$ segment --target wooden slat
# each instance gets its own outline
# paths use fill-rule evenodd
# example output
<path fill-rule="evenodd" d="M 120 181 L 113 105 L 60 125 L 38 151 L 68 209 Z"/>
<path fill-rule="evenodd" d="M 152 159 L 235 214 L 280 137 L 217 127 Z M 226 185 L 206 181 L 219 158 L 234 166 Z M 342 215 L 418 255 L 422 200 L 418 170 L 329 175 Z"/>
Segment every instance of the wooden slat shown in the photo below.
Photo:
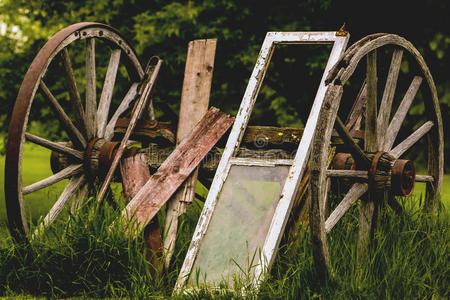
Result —
<path fill-rule="evenodd" d="M 117 151 L 102 185 L 98 194 L 97 199 L 98 203 L 101 203 L 102 199 L 106 192 L 109 186 L 111 180 L 119 162 L 124 151 L 127 146 L 128 140 L 135 127 L 137 122 L 145 108 L 148 99 L 153 89 L 159 71 L 162 64 L 162 60 L 158 60 L 157 64 L 154 71 L 148 81 L 143 83 L 142 92 L 139 99 L 134 107 L 130 121 L 129 126 L 122 139 Z"/>
<path fill-rule="evenodd" d="M 36 230 L 31 238 L 35 238 L 38 234 L 42 233 L 43 229 L 44 229 L 54 223 L 68 202 L 78 191 L 85 183 L 85 179 L 84 175 L 77 177 L 72 177 L 64 190 L 58 199 L 44 219 L 44 220 Z"/>
<path fill-rule="evenodd" d="M 393 54 L 389 71 L 385 86 L 381 102 L 377 122 L 377 129 L 378 149 L 382 149 L 384 145 L 384 141 L 386 130 L 388 125 L 391 112 L 392 104 L 395 93 L 401 62 L 402 60 L 403 50 L 399 48 L 395 48 Z"/>
<path fill-rule="evenodd" d="M 42 79 L 40 82 L 40 88 L 43 93 L 52 104 L 55 111 L 56 111 L 56 115 L 62 126 L 64 128 L 73 144 L 74 144 L 76 148 L 83 149 L 86 147 L 86 141 L 81 133 L 74 125 L 61 106 L 58 101 L 54 96 L 46 85 Z"/>
<path fill-rule="evenodd" d="M 400 157 L 403 153 L 413 146 L 416 143 L 426 134 L 431 130 L 434 125 L 433 121 L 428 121 L 425 123 L 418 129 L 409 136 L 388 153 L 390 154 L 396 158 Z"/>
<path fill-rule="evenodd" d="M 327 170 L 327 177 L 344 178 L 364 179 L 368 179 L 368 173 L 367 171 L 349 170 L 338 170 L 330 169 L 332 170 Z"/>
<path fill-rule="evenodd" d="M 375 50 L 367 54 L 367 73 L 366 77 L 367 85 L 367 94 L 366 111 L 365 134 L 365 151 L 371 152 L 375 152 L 378 150 L 377 137 L 377 67 L 376 63 L 377 57 Z"/>
<path fill-rule="evenodd" d="M 61 59 L 64 67 L 66 79 L 68 85 L 68 89 L 70 98 L 72 105 L 73 113 L 75 121 L 75 125 L 87 139 L 87 135 L 84 111 L 79 92 L 77 88 L 76 82 L 72 67 L 68 50 L 65 48 L 62 50 Z"/>
<path fill-rule="evenodd" d="M 72 165 L 60 171 L 53 175 L 38 182 L 32 184 L 24 188 L 23 187 L 22 193 L 25 195 L 31 193 L 49 186 L 68 178 L 79 174 L 82 172 L 83 165 L 82 164 L 78 164 L 76 165 Z"/>
<path fill-rule="evenodd" d="M 29 141 L 53 151 L 55 151 L 62 154 L 66 154 L 78 160 L 83 160 L 84 155 L 83 152 L 67 147 L 59 143 L 52 142 L 43 138 L 37 136 L 29 133 L 25 133 L 25 138 Z"/>
<path fill-rule="evenodd" d="M 103 138 L 105 133 L 110 106 L 118 68 L 120 62 L 121 50 L 119 49 L 114 49 L 111 54 L 109 63 L 104 82 L 97 113 L 97 137 Z"/>
<path fill-rule="evenodd" d="M 193 171 L 208 152 L 232 124 L 235 119 L 226 115 L 215 108 L 211 108 L 194 129 L 172 153 L 156 172 L 138 193 L 130 202 L 121 215 L 125 218 L 134 218 L 139 227 L 145 226 L 156 214 L 188 176 Z"/>
<path fill-rule="evenodd" d="M 85 114 L 88 136 L 88 140 L 92 139 L 95 135 L 96 131 L 96 112 L 97 108 L 96 91 L 96 83 L 95 48 L 95 38 L 87 38 L 86 41 L 86 104 L 85 102 L 86 108 L 85 107 L 86 116 Z"/>
<path fill-rule="evenodd" d="M 410 85 L 399 106 L 386 132 L 386 134 L 383 149 L 385 151 L 390 151 L 394 143 L 398 133 L 410 107 L 415 96 L 421 84 L 423 79 L 419 76 L 415 76 Z"/>
<path fill-rule="evenodd" d="M 208 110 L 210 93 L 212 81 L 214 61 L 217 39 L 208 39 L 204 40 L 197 40 L 189 42 L 184 77 L 177 134 L 177 144 L 179 144 L 192 130 L 205 114 Z M 186 211 L 186 205 L 194 200 L 196 183 L 197 183 L 198 168 L 196 168 L 190 176 L 168 203 L 165 230 L 165 236 L 164 247 L 166 255 L 165 258 L 165 268 L 168 269 L 174 250 L 178 225 L 178 217 Z"/>
<path fill-rule="evenodd" d="M 368 87 L 368 94 L 366 106 L 365 139 L 365 152 L 375 152 L 378 150 L 377 135 L 377 70 L 376 59 L 377 61 L 376 49 L 367 54 L 367 72 L 366 79 Z M 358 263 L 360 266 L 366 262 L 370 238 L 375 226 L 374 218 L 376 217 L 375 210 L 376 193 L 371 191 L 371 187 L 369 185 L 369 192 L 367 197 L 361 201 L 359 216 L 359 230 L 357 250 L 358 256 Z"/>
<path fill-rule="evenodd" d="M 114 128 L 117 121 L 121 115 L 123 113 L 127 110 L 135 98 L 137 94 L 137 90 L 140 83 L 136 82 L 131 85 L 131 86 L 126 94 L 124 98 L 115 112 L 108 123 L 108 124 L 105 129 L 104 137 L 106 140 L 110 140 L 113 136 L 114 132 Z"/>
<path fill-rule="evenodd" d="M 361 202 L 360 208 L 359 219 L 359 230 L 357 248 L 357 264 L 359 268 L 360 268 L 367 263 L 369 245 L 375 229 L 376 223 L 376 219 L 377 215 L 376 210 L 378 208 L 375 201 L 380 199 L 375 199 L 381 194 L 374 193 L 369 191 L 367 198 L 363 198 Z"/>
<path fill-rule="evenodd" d="M 150 178 L 150 173 L 147 162 L 147 156 L 143 153 L 138 153 L 138 154 L 128 157 L 122 159 L 120 163 L 120 170 L 122 179 L 122 183 L 124 195 L 127 202 L 134 198 L 139 191 Z M 148 226 L 146 229 L 146 237 L 145 235 L 147 249 L 150 250 L 150 258 L 151 262 L 154 267 L 162 261 L 155 259 L 154 254 L 157 257 L 161 257 L 163 253 L 163 244 L 159 224 L 156 217 Z"/>
<path fill-rule="evenodd" d="M 354 183 L 347 193 L 344 198 L 334 210 L 328 218 L 325 223 L 325 230 L 328 234 L 331 230 L 342 217 L 346 213 L 353 203 L 355 203 L 368 189 L 368 185 L 365 183 Z"/>

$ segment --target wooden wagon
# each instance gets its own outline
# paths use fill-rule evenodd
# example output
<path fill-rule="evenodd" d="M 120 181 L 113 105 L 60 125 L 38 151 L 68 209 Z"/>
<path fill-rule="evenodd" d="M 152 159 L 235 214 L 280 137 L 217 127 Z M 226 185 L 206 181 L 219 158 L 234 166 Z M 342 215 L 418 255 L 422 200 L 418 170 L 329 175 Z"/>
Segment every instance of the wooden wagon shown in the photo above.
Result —
<path fill-rule="evenodd" d="M 5 196 L 10 230 L 16 241 L 25 242 L 52 224 L 69 203 L 73 214 L 87 196 L 97 197 L 99 206 L 104 198 L 110 200 L 110 180 L 122 181 L 125 195 L 129 202 L 122 215 L 137 222 L 140 228 L 147 226 L 149 247 L 157 252 L 163 248 L 159 228 L 154 217 L 168 200 L 165 249 L 169 252 L 166 265 L 170 260 L 177 228 L 177 218 L 194 197 L 197 178 L 210 189 L 176 286 L 179 290 L 194 284 L 193 271 L 208 273 L 207 284 L 217 285 L 220 280 L 229 278 L 236 268 L 230 262 L 234 254 L 239 264 L 249 267 L 251 279 L 257 285 L 271 266 L 290 215 L 298 222 L 308 210 L 315 264 L 319 273 L 324 276 L 330 267 L 327 235 L 352 205 L 360 199 L 358 254 L 362 262 L 374 227 L 377 209 L 388 205 L 400 214 L 402 210 L 398 197 L 409 196 L 416 182 L 426 182 L 423 210 L 436 215 L 443 174 L 443 129 L 436 88 L 424 59 L 410 42 L 394 34 L 372 34 L 346 48 L 349 37 L 348 32 L 269 32 L 266 36 L 235 120 L 214 108 L 208 109 L 216 40 L 193 41 L 189 45 L 178 128 L 156 120 L 151 96 L 162 61 L 155 56 L 143 69 L 131 45 L 114 29 L 99 23 L 78 23 L 63 29 L 50 39 L 35 57 L 20 87 L 10 122 L 5 165 Z M 332 49 L 304 129 L 255 126 L 246 126 L 275 48 L 278 44 L 329 44 Z M 31 233 L 25 204 L 27 196 L 65 180 L 69 181 L 61 191 L 55 204 Z M 31 184 L 24 184 L 23 179 L 28 167 L 22 164 L 30 143 L 52 150 L 50 164 L 54 175 Z M 40 115 L 42 105 L 47 105 L 63 130 L 44 137 L 33 134 L 36 121 L 46 117 Z M 421 176 L 416 174 L 413 161 L 401 158 L 404 153 L 420 143 L 427 143 L 427 167 Z M 423 103 L 424 114 L 413 114 L 417 124 L 409 135 L 400 131 L 415 98 Z M 391 56 L 385 79 L 377 76 L 377 58 Z M 96 64 L 98 57 L 109 57 L 108 68 L 99 77 Z M 332 203 L 329 196 L 337 181 L 341 182 L 341 196 Z M 116 80 L 128 81 L 129 90 L 121 93 L 114 89 Z M 248 234 L 236 236 L 232 229 L 240 219 Z M 355 97 L 344 93 L 350 84 L 361 88 Z M 236 246 L 235 252 L 216 246 L 218 240 Z M 402 62 L 408 61 L 409 74 L 405 69 L 399 79 Z M 385 83 L 380 98 L 377 92 L 380 86 L 377 82 Z M 348 98 L 351 104 L 343 105 L 340 98 Z M 249 253 L 257 253 L 249 266 Z M 220 251 L 223 259 L 211 260 Z M 101 86 L 101 95 L 97 96 L 97 86 Z M 138 141 L 141 147 L 130 147 Z M 61 85 L 62 74 L 65 84 Z"/>

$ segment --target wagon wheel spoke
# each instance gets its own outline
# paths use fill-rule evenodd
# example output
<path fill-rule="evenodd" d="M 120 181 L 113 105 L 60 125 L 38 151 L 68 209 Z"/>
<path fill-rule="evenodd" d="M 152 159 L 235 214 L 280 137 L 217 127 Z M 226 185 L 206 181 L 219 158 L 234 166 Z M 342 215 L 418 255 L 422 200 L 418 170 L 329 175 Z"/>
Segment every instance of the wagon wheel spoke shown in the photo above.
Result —
<path fill-rule="evenodd" d="M 25 187 L 22 192 L 25 195 L 39 190 L 54 184 L 70 177 L 80 174 L 82 171 L 83 165 L 81 164 L 75 164 L 77 165 L 72 165 L 64 169 L 49 177 Z"/>
<path fill-rule="evenodd" d="M 86 124 L 88 136 L 88 141 L 95 137 L 94 136 L 96 132 L 96 119 L 95 121 L 97 107 L 96 98 L 96 80 L 95 57 L 95 38 L 87 38 L 86 41 L 86 95 L 85 112 Z"/>
<path fill-rule="evenodd" d="M 353 129 L 360 129 L 360 123 L 362 118 L 363 112 L 363 108 L 366 102 L 367 96 L 367 85 L 365 80 L 358 94 L 355 102 L 352 107 L 351 111 L 346 121 L 346 126 L 347 130 L 351 131 Z"/>
<path fill-rule="evenodd" d="M 85 116 L 84 111 L 79 92 L 77 87 L 73 70 L 68 50 L 65 48 L 62 50 L 61 59 L 64 67 L 66 79 L 67 81 L 70 99 L 72 104 L 75 122 L 78 128 L 80 128 L 83 135 L 88 138 L 86 129 Z"/>
<path fill-rule="evenodd" d="M 128 127 L 122 139 L 117 151 L 102 185 L 99 192 L 98 197 L 98 203 L 100 204 L 109 186 L 109 184 L 117 167 L 119 162 L 128 142 L 128 140 L 136 125 L 138 119 L 141 115 L 144 109 L 147 102 L 147 98 L 152 90 L 161 66 L 162 64 L 162 60 L 158 59 L 157 60 L 154 71 L 145 85 L 139 99 L 136 103 L 133 110 Z"/>
<path fill-rule="evenodd" d="M 67 115 L 64 110 L 61 106 L 58 101 L 51 92 L 42 79 L 40 82 L 40 88 L 42 92 L 46 97 L 52 104 L 58 118 L 58 119 L 76 148 L 86 148 L 86 141 L 81 133 L 75 126 Z"/>
<path fill-rule="evenodd" d="M 99 106 L 97 112 L 97 137 L 103 138 L 105 134 L 106 125 L 111 101 L 117 73 L 120 60 L 121 53 L 121 49 L 113 49 L 109 62 L 100 99 Z"/>
<path fill-rule="evenodd" d="M 367 88 L 366 117 L 365 122 L 365 138 L 364 143 L 365 151 L 370 152 L 375 152 L 378 150 L 377 147 L 377 77 L 376 52 L 375 50 L 367 54 L 367 75 L 366 73 Z"/>
<path fill-rule="evenodd" d="M 368 183 L 355 183 L 349 190 L 343 199 L 330 215 L 325 223 L 325 230 L 328 234 L 331 230 L 342 217 L 346 213 L 353 203 L 355 203 L 368 189 Z"/>
<path fill-rule="evenodd" d="M 85 181 L 85 177 L 86 176 L 82 175 L 78 177 L 72 177 L 62 193 L 49 212 L 44 219 L 44 220 L 39 226 L 34 233 L 32 237 L 36 237 L 40 233 L 47 227 L 54 223 L 54 222 L 58 217 L 63 210 L 63 209 L 71 198 L 76 194 L 83 185 Z"/>
<path fill-rule="evenodd" d="M 378 150 L 377 133 L 377 53 L 375 49 L 367 54 L 367 67 L 366 71 L 367 91 L 366 113 L 365 126 L 365 131 L 364 150 L 367 152 L 375 152 Z M 366 198 L 361 201 L 359 217 L 359 230 L 357 250 L 358 256 L 358 264 L 362 264 L 366 258 L 371 234 L 373 230 L 375 213 L 375 203 L 378 193 L 369 191 Z"/>
<path fill-rule="evenodd" d="M 425 182 L 433 183 L 434 181 L 434 177 L 430 175 L 416 175 L 415 177 L 415 181 L 418 182 L 423 182 L 427 183 Z"/>
<path fill-rule="evenodd" d="M 27 140 L 41 146 L 53 151 L 63 154 L 66 154 L 80 161 L 83 160 L 83 152 L 70 148 L 59 143 L 56 143 L 35 135 L 29 133 L 25 133 L 25 136 Z"/>
<path fill-rule="evenodd" d="M 378 149 L 382 149 L 384 145 L 384 140 L 388 122 L 390 117 L 392 105 L 395 93 L 400 67 L 402 61 L 403 51 L 402 49 L 395 49 L 393 53 L 391 62 L 385 86 L 381 102 L 377 121 L 378 145 Z"/>
<path fill-rule="evenodd" d="M 428 121 L 425 123 L 418 129 L 409 136 L 403 141 L 390 151 L 389 150 L 389 154 L 390 154 L 396 158 L 400 157 L 401 155 L 409 149 L 416 143 L 431 130 L 434 125 L 433 121 Z"/>
<path fill-rule="evenodd" d="M 137 94 L 137 90 L 140 83 L 136 82 L 134 83 L 133 83 L 125 96 L 123 100 L 113 115 L 107 125 L 105 129 L 104 138 L 107 140 L 111 140 L 112 137 L 114 133 L 114 127 L 120 115 L 126 111 L 135 98 Z"/>
<path fill-rule="evenodd" d="M 398 215 L 402 215 L 403 213 L 403 208 L 402 206 L 395 197 L 396 196 L 392 193 L 389 193 L 387 201 L 389 205 L 392 209 Z"/>
<path fill-rule="evenodd" d="M 346 127 L 343 123 L 339 116 L 336 116 L 336 118 L 335 127 L 340 136 L 344 141 L 346 145 L 350 146 L 350 152 L 355 160 L 368 169 L 370 165 L 370 161 L 364 152 L 356 143 L 351 136 Z"/>
<path fill-rule="evenodd" d="M 383 149 L 385 151 L 389 151 L 392 147 L 402 124 L 408 112 L 414 98 L 417 93 L 422 82 L 423 78 L 419 76 L 415 76 L 410 85 L 399 106 L 392 120 L 387 129 Z"/>
<path fill-rule="evenodd" d="M 88 184 L 83 184 L 85 185 L 81 186 L 77 193 L 78 194 L 73 197 L 72 205 L 71 206 L 71 210 L 70 210 L 73 215 L 77 214 L 78 210 L 80 209 L 83 204 L 83 203 L 88 195 L 89 189 Z"/>

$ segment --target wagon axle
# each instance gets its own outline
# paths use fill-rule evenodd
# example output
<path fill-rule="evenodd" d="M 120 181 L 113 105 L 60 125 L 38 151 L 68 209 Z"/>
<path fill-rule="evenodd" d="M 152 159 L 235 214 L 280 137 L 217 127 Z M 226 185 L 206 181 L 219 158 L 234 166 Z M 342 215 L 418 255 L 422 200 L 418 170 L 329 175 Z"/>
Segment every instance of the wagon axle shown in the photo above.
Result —
<path fill-rule="evenodd" d="M 379 151 L 381 152 L 367 154 L 367 157 L 370 159 L 371 163 L 369 170 L 365 170 L 367 174 L 362 175 L 363 179 L 369 183 L 369 188 L 375 191 L 392 191 L 397 196 L 409 196 L 413 190 L 415 179 L 415 168 L 412 161 L 403 159 L 397 159 L 385 152 Z M 364 170 L 354 160 L 350 153 L 337 153 L 333 159 L 331 166 L 333 170 Z"/>
<path fill-rule="evenodd" d="M 113 142 L 100 138 L 94 138 L 88 143 L 83 156 L 83 167 L 85 170 L 87 175 L 92 178 L 97 177 L 104 177 L 109 169 L 116 154 L 120 142 Z M 69 156 L 52 150 L 50 160 L 52 172 L 55 174 L 73 163 L 73 159 Z M 136 154 L 138 148 L 130 148 L 125 151 L 124 157 L 128 157 Z M 71 147 L 70 142 L 65 146 Z"/>

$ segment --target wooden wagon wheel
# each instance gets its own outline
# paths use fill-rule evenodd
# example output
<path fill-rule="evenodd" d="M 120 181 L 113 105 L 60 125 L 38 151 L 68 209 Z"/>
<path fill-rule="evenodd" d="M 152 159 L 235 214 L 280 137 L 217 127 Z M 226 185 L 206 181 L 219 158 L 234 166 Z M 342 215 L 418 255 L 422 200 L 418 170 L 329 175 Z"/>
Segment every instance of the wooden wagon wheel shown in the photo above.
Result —
<path fill-rule="evenodd" d="M 115 124 L 119 116 L 126 110 L 136 97 L 138 86 L 144 76 L 144 72 L 133 49 L 115 29 L 100 23 L 78 23 L 61 30 L 47 42 L 34 59 L 24 78 L 16 100 L 9 128 L 5 167 L 5 196 L 9 226 L 13 237 L 19 241 L 26 239 L 29 232 L 25 201 L 26 195 L 68 179 L 68 183 L 53 206 L 45 217 L 41 226 L 47 226 L 54 222 L 70 199 L 84 198 L 95 178 L 108 169 L 118 142 L 111 142 Z M 27 186 L 22 183 L 23 175 L 22 161 L 24 154 L 24 146 L 27 141 L 52 150 L 52 169 L 54 175 Z M 39 114 L 43 105 L 49 108 L 58 121 L 65 133 L 60 132 L 52 139 L 27 132 L 35 118 L 43 118 Z M 104 64 L 106 68 L 100 96 L 97 96 L 97 86 L 101 85 L 99 78 L 103 73 L 96 74 L 96 59 L 103 54 L 106 59 Z M 124 97 L 116 95 L 115 87 L 116 77 L 126 80 L 130 86 Z M 45 99 L 37 103 L 38 89 Z M 70 101 L 61 101 L 56 98 L 62 98 L 68 93 Z M 73 200 L 72 207 L 76 206 L 76 200 Z M 123 76 L 116 75 L 122 70 Z"/>
<path fill-rule="evenodd" d="M 311 165 L 311 203 L 310 218 L 312 242 L 314 249 L 314 259 L 317 270 L 323 277 L 331 266 L 327 241 L 327 234 L 357 200 L 361 198 L 360 207 L 358 249 L 358 264 L 363 264 L 367 254 L 367 249 L 374 227 L 377 208 L 383 204 L 386 195 L 388 204 L 395 210 L 399 212 L 403 209 L 396 198 L 410 194 L 415 182 L 426 182 L 426 188 L 423 207 L 425 212 L 437 213 L 437 207 L 443 176 L 443 128 L 436 88 L 429 70 L 424 60 L 416 48 L 408 40 L 393 34 L 375 34 L 366 37 L 348 48 L 341 60 L 333 67 L 327 78 L 328 88 L 318 123 L 312 148 Z M 331 177 L 339 177 L 350 183 L 349 188 L 329 215 L 327 212 L 328 182 Z M 414 146 L 427 141 L 427 169 L 424 175 L 415 175 L 414 164 L 404 155 L 410 155 Z M 350 89 L 359 76 L 350 76 L 362 71 L 360 78 L 365 78 L 360 88 L 357 99 L 345 123 L 340 119 L 346 115 L 346 102 L 341 100 L 345 90 Z M 334 158 L 333 167 L 327 168 L 327 162 L 333 128 L 337 131 L 344 141 L 349 154 L 340 154 Z M 364 145 L 358 145 L 351 137 L 351 133 L 360 123 L 364 132 Z M 377 75 L 377 61 L 381 62 L 385 54 L 391 62 L 386 70 L 387 75 Z M 414 98 L 418 101 L 422 100 L 425 114 L 420 116 L 411 111 L 411 104 Z M 402 60 L 410 72 L 399 76 Z M 377 96 L 378 87 L 383 85 L 376 82 L 385 80 L 382 97 Z M 383 71 L 383 66 L 379 62 L 378 69 Z M 406 83 L 405 88 L 401 87 L 401 83 Z M 364 114 L 357 113 L 364 109 Z M 418 117 L 423 117 L 419 122 Z"/>

